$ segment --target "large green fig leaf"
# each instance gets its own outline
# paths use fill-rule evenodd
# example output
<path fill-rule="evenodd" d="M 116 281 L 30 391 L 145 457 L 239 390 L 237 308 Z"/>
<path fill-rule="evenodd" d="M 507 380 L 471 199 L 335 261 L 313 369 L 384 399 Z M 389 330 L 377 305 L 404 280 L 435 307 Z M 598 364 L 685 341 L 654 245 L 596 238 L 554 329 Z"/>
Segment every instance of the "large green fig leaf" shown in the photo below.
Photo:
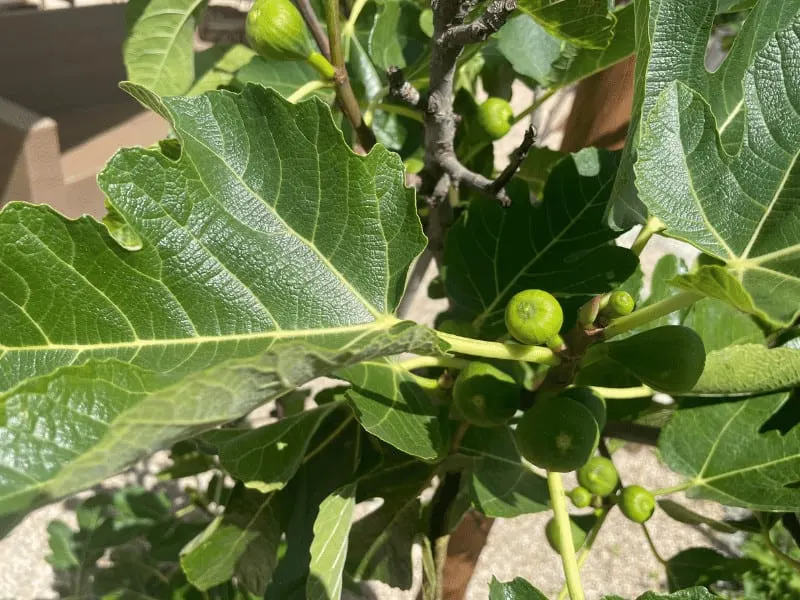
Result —
<path fill-rule="evenodd" d="M 274 494 L 264 494 L 238 486 L 234 490 L 223 515 L 218 517 L 182 550 L 180 558 L 181 567 L 190 583 L 202 592 L 235 578 L 252 594 L 263 595 L 277 563 L 277 556 L 281 533 L 280 525 L 273 504 Z"/>
<path fill-rule="evenodd" d="M 546 480 L 535 472 L 530 464 L 521 457 L 510 428 L 504 427 L 481 429 L 472 427 L 465 435 L 459 448 L 459 452 L 475 460 L 470 475 L 469 489 L 472 500 L 478 510 L 489 517 L 506 518 L 513 518 L 519 515 L 549 510 L 549 494 Z"/>
<path fill-rule="evenodd" d="M 797 300 L 800 295 L 800 230 L 797 225 L 800 215 L 797 158 L 800 153 L 800 122 L 796 94 L 800 80 L 800 64 L 792 58 L 800 49 L 800 20 L 799 16 L 791 26 L 775 35 L 754 58 L 754 64 L 744 76 L 745 133 L 739 151 L 732 156 L 723 148 L 718 133 L 718 118 L 702 95 L 681 83 L 667 86 L 652 111 L 642 134 L 636 171 L 638 188 L 645 203 L 668 227 L 667 234 L 688 241 L 707 253 L 727 263 L 727 273 L 718 267 L 700 267 L 700 273 L 711 270 L 739 285 L 750 299 L 749 311 L 777 324 L 790 324 L 800 312 Z M 684 287 L 729 300 L 729 294 L 720 294 L 717 287 L 696 276 L 683 282 Z M 738 308 L 749 308 L 737 302 Z"/>
<path fill-rule="evenodd" d="M 145 86 L 159 94 L 168 95 L 185 93 L 193 83 L 195 75 L 194 50 L 194 34 L 208 0 L 131 0 L 126 7 L 127 36 L 123 46 L 123 56 L 129 79 L 133 82 Z"/>
<path fill-rule="evenodd" d="M 489 336 L 499 336 L 505 334 L 504 313 L 507 302 L 515 293 L 528 288 L 540 288 L 552 293 L 562 302 L 571 300 L 576 303 L 588 295 L 605 292 L 626 279 L 636 269 L 637 259 L 630 251 L 610 243 L 617 234 L 601 224 L 617 166 L 616 154 L 588 148 L 564 159 L 553 169 L 545 187 L 542 204 L 534 206 L 529 200 L 527 187 L 512 188 L 513 205 L 505 209 L 492 199 L 476 198 L 447 234 L 444 260 L 446 289 L 452 300 L 454 318 L 472 321 L 476 329 Z"/>
<path fill-rule="evenodd" d="M 613 13 L 617 21 L 613 31 L 613 36 L 607 46 L 600 48 L 580 47 L 564 40 L 556 38 L 530 16 L 524 15 L 511 19 L 497 34 L 498 49 L 511 64 L 517 73 L 534 79 L 542 85 L 550 89 L 560 89 L 620 62 L 633 53 L 635 48 L 634 7 L 632 3 Z M 520 48 L 531 49 L 520 53 Z"/>
<path fill-rule="evenodd" d="M 659 449 L 664 460 L 672 469 L 688 478 L 686 484 L 690 496 L 715 500 L 724 504 L 765 511 L 795 511 L 800 504 L 800 492 L 796 485 L 800 478 L 800 428 L 795 417 L 796 409 L 786 392 L 736 401 L 685 401 L 664 429 L 659 439 Z"/>
<path fill-rule="evenodd" d="M 532 17 L 547 31 L 554 36 L 567 41 L 579 47 L 594 48 L 605 48 L 611 40 L 616 22 L 616 17 L 610 9 L 610 3 L 606 0 L 520 0 L 519 9 Z"/>
<path fill-rule="evenodd" d="M 640 124 L 646 122 L 662 91 L 678 81 L 699 93 L 710 105 L 716 124 L 696 120 L 687 132 L 705 132 L 706 146 L 718 125 L 726 149 L 732 153 L 740 143 L 744 120 L 745 93 L 742 84 L 747 68 L 755 61 L 755 56 L 776 32 L 790 24 L 800 8 L 800 0 L 760 0 L 743 25 L 726 60 L 715 72 L 709 73 L 705 67 L 704 60 L 717 2 L 688 2 L 684 0 L 643 0 L 635 2 L 637 63 L 633 111 L 619 176 L 615 182 L 610 219 L 617 227 L 626 228 L 646 218 L 648 209 L 659 217 L 666 211 L 656 209 L 654 202 L 637 195 L 633 166 L 637 158 L 642 134 Z M 748 176 L 749 182 L 756 188 L 760 187 L 761 166 L 757 159 L 754 167 L 758 176 Z M 665 140 L 664 147 L 669 146 L 676 158 L 683 156 L 681 146 Z M 686 195 L 680 208 L 673 208 L 683 216 L 689 216 L 683 206 L 688 208 L 690 196 Z M 672 178 L 663 181 L 667 188 L 675 188 Z M 679 134 L 674 121 L 672 138 Z M 695 230 L 699 235 L 706 228 L 698 226 Z M 713 190 L 723 189 L 719 184 L 714 184 Z M 764 189 L 756 198 L 769 193 Z M 761 200 L 757 200 L 751 205 L 754 209 Z M 710 169 L 706 175 L 714 178 Z M 684 165 L 679 172 L 687 171 Z M 782 98 L 784 93 L 775 91 Z"/>
<path fill-rule="evenodd" d="M 449 437 L 444 420 L 440 418 L 439 406 L 434 403 L 428 392 L 415 383 L 413 375 L 392 361 L 381 359 L 374 361 L 366 361 L 338 371 L 335 375 L 352 383 L 353 387 L 346 392 L 346 397 L 351 404 L 360 423 L 368 432 L 404 452 L 425 459 L 436 459 L 448 449 Z"/>
<path fill-rule="evenodd" d="M 0 504 L 7 513 L 90 486 L 151 452 L 179 439 L 238 417 L 313 377 L 364 360 L 414 349 L 428 354 L 440 351 L 433 331 L 394 319 L 392 314 L 404 289 L 408 266 L 425 245 L 412 190 L 405 188 L 401 160 L 378 146 L 364 158 L 351 153 L 332 121 L 328 107 L 316 100 L 292 106 L 273 91 L 250 85 L 240 94 L 213 91 L 201 96 L 160 98 L 141 87 L 127 86 L 130 91 L 169 120 L 180 141 L 180 155 L 141 148 L 124 150 L 115 155 L 98 178 L 111 210 L 110 232 L 88 216 L 72 222 L 45 207 L 11 203 L 0 212 Z M 141 250 L 130 252 L 117 245 L 112 235 Z"/>
<path fill-rule="evenodd" d="M 800 386 L 800 350 L 788 348 L 779 348 L 769 349 L 758 343 L 731 346 L 711 353 L 707 356 L 705 368 L 699 380 L 692 389 L 691 395 L 730 396 L 746 396 L 788 390 Z"/>

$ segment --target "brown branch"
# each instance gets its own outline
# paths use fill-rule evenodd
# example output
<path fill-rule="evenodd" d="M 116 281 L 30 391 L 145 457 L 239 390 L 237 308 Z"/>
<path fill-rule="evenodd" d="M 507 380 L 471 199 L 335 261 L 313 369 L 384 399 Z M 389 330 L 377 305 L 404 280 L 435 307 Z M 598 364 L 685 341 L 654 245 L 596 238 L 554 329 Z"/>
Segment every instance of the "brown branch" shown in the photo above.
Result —
<path fill-rule="evenodd" d="M 425 138 L 425 167 L 421 192 L 430 195 L 441 185 L 443 175 L 448 175 L 452 185 L 464 184 L 488 195 L 506 205 L 511 201 L 503 188 L 520 164 L 512 159 L 515 168 L 498 183 L 465 167 L 457 158 L 454 145 L 457 121 L 453 108 L 454 96 L 453 85 L 458 59 L 464 44 L 479 41 L 484 33 L 488 35 L 500 28 L 516 4 L 516 0 L 493 0 L 482 15 L 470 23 L 464 23 L 475 3 L 456 0 L 435 0 L 432 4 L 434 16 L 434 31 L 431 56 L 429 92 L 424 112 Z M 433 201 L 441 201 L 441 193 L 433 196 Z"/>
<path fill-rule="evenodd" d="M 295 0 L 295 3 L 305 22 L 312 34 L 321 53 L 330 61 L 331 55 L 329 41 L 324 29 L 321 24 L 309 0 Z"/>
<path fill-rule="evenodd" d="M 339 0 L 325 0 L 325 9 L 330 47 L 331 60 L 336 72 L 334 78 L 338 101 L 341 109 L 350 122 L 358 137 L 360 144 L 367 153 L 376 143 L 374 133 L 364 122 L 357 99 L 351 87 L 345 64 L 344 54 L 341 40 L 340 23 Z"/>
<path fill-rule="evenodd" d="M 405 78 L 402 71 L 396 67 L 389 67 L 386 72 L 389 84 L 389 92 L 390 96 L 414 108 L 422 108 L 424 104 L 424 99 L 419 91 L 409 82 Z"/>
<path fill-rule="evenodd" d="M 513 11 L 517 8 L 517 0 L 493 0 L 487 7 L 484 13 L 473 21 L 467 24 L 456 25 L 444 32 L 439 39 L 439 43 L 445 46 L 463 46 L 484 41 L 499 30 Z"/>
<path fill-rule="evenodd" d="M 536 137 L 536 129 L 531 125 L 527 129 L 523 140 L 519 147 L 511 154 L 509 163 L 503 171 L 493 182 L 492 192 L 496 193 L 504 189 L 516 173 L 527 156 L 535 141 Z"/>

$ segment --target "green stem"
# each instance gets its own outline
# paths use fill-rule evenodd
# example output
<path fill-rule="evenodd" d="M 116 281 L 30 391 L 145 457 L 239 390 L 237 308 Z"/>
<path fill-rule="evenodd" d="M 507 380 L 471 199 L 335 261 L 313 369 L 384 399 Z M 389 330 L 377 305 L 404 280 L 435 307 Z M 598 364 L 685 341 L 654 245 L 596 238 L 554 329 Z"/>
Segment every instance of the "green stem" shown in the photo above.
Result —
<path fill-rule="evenodd" d="M 423 122 L 423 118 L 420 112 L 409 107 L 390 104 L 379 103 L 375 107 L 376 109 L 406 117 L 421 123 Z"/>
<path fill-rule="evenodd" d="M 287 99 L 290 103 L 296 103 L 316 91 L 322 89 L 333 87 L 330 82 L 318 80 L 313 80 L 304 84 L 292 93 Z"/>
<path fill-rule="evenodd" d="M 647 541 L 649 547 L 652 553 L 659 563 L 663 565 L 667 565 L 667 562 L 659 553 L 650 534 L 648 529 L 644 523 L 641 523 L 641 527 L 643 531 Z"/>
<path fill-rule="evenodd" d="M 763 528 L 762 533 L 766 544 L 771 553 L 779 560 L 800 574 L 800 562 L 797 561 L 788 556 L 779 549 L 774 543 L 771 538 L 769 530 Z"/>
<path fill-rule="evenodd" d="M 437 332 L 438 337 L 449 344 L 452 352 L 474 356 L 537 363 L 551 365 L 559 364 L 560 360 L 551 350 L 545 347 L 483 341 L 440 332 Z"/>
<path fill-rule="evenodd" d="M 417 375 L 412 373 L 411 377 L 415 383 L 419 386 L 424 389 L 431 390 L 439 390 L 439 385 L 438 380 Z"/>
<path fill-rule="evenodd" d="M 513 118 L 513 123 L 515 124 L 533 113 L 555 94 L 559 90 L 555 89 L 549 89 L 544 93 L 533 101 L 534 102 Z"/>
<path fill-rule="evenodd" d="M 469 364 L 469 360 L 453 357 L 444 356 L 440 357 L 426 356 L 419 356 L 414 358 L 396 362 L 397 366 L 409 371 L 422 368 L 433 367 L 437 367 L 459 369 L 463 369 Z"/>
<path fill-rule="evenodd" d="M 318 52 L 314 51 L 307 57 L 307 62 L 326 80 L 331 81 L 335 78 L 336 72 L 332 64 L 323 55 Z"/>
<path fill-rule="evenodd" d="M 640 310 L 635 311 L 629 315 L 613 320 L 610 325 L 603 330 L 603 339 L 607 340 L 617 335 L 631 330 L 657 319 L 689 306 L 701 299 L 704 296 L 696 292 L 684 291 L 655 303 Z"/>
<path fill-rule="evenodd" d="M 645 385 L 640 386 L 625 388 L 615 388 L 607 387 L 591 386 L 591 389 L 606 399 L 631 399 L 649 396 L 653 396 L 654 390 Z"/>
<path fill-rule="evenodd" d="M 588 558 L 589 554 L 610 511 L 611 507 L 603 508 L 603 510 L 594 526 L 589 533 L 577 556 L 578 569 L 582 568 Z M 568 588 L 564 584 L 556 600 L 566 600 L 568 592 Z"/>
<path fill-rule="evenodd" d="M 356 23 L 363 9 L 369 0 L 357 0 L 353 6 L 348 19 L 342 29 L 342 38 L 344 46 L 344 54 L 346 59 L 349 60 L 351 39 L 355 34 L 355 29 Z"/>
<path fill-rule="evenodd" d="M 665 229 L 666 227 L 662 221 L 656 217 L 650 216 L 634 241 L 630 249 L 635 254 L 639 256 L 646 245 L 653 235 Z"/>
<path fill-rule="evenodd" d="M 566 496 L 563 485 L 561 474 L 557 472 L 547 471 L 547 479 L 551 503 L 554 511 L 554 516 L 559 532 L 560 553 L 568 590 L 571 600 L 584 600 L 584 593 L 580 581 L 579 568 L 576 558 L 571 531 L 571 526 L 567 507 Z"/>

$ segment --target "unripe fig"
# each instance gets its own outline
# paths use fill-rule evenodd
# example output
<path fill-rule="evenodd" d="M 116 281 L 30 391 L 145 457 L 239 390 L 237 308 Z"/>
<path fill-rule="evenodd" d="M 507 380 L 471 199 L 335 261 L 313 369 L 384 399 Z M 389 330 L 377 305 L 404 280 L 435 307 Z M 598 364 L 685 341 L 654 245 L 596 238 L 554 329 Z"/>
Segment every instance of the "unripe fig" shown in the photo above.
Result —
<path fill-rule="evenodd" d="M 624 515 L 631 520 L 637 523 L 643 523 L 650 519 L 655 509 L 655 501 L 654 496 L 647 490 L 637 485 L 634 485 L 623 488 L 619 504 Z"/>
<path fill-rule="evenodd" d="M 482 427 L 495 427 L 503 424 L 513 416 L 519 407 L 521 387 L 510 375 L 488 363 L 478 362 L 471 362 L 458 376 L 453 387 L 453 399 L 456 410 L 462 418 L 472 424 Z"/>
<path fill-rule="evenodd" d="M 546 525 L 545 532 L 548 542 L 555 552 L 561 554 L 560 531 L 557 521 L 552 517 Z M 570 521 L 570 528 L 572 536 L 574 551 L 578 551 L 585 541 L 586 537 L 586 532 L 581 529 L 571 518 Z"/>
<path fill-rule="evenodd" d="M 627 291 L 617 290 L 611 294 L 606 310 L 611 318 L 615 318 L 621 316 L 625 316 L 633 312 L 635 305 L 635 300 Z"/>
<path fill-rule="evenodd" d="M 591 504 L 592 494 L 586 487 L 579 486 L 570 491 L 569 495 L 574 506 L 578 508 L 585 508 Z"/>
<path fill-rule="evenodd" d="M 561 472 L 574 471 L 587 462 L 599 443 L 599 430 L 596 418 L 583 404 L 570 398 L 558 396 L 540 399 L 527 411 L 518 424 L 515 434 L 517 445 L 522 455 L 533 464 L 550 471 Z"/>
<path fill-rule="evenodd" d="M 306 60 L 327 79 L 332 79 L 335 73 L 334 69 L 324 57 L 313 49 L 303 18 L 290 0 L 256 0 L 246 17 L 246 34 L 250 44 L 256 52 L 265 57 L 276 60 Z"/>
<path fill-rule="evenodd" d="M 601 433 L 604 429 L 606 424 L 606 404 L 604 399 L 588 387 L 582 386 L 576 386 L 566 389 L 559 393 L 559 397 L 568 397 L 581 403 L 593 414 L 598 424 L 598 428 Z"/>
<path fill-rule="evenodd" d="M 520 292 L 512 297 L 505 310 L 505 323 L 508 330 L 515 339 L 524 344 L 537 345 L 545 344 L 558 334 L 563 324 L 563 311 L 558 301 L 550 294 L 542 290 L 531 289 Z"/>
<path fill-rule="evenodd" d="M 614 491 L 619 482 L 619 477 L 616 469 L 612 461 L 604 457 L 598 456 L 592 458 L 577 471 L 577 477 L 580 485 L 586 489 L 592 494 L 599 496 L 607 496 Z"/>
<path fill-rule="evenodd" d="M 491 97 L 478 107 L 478 121 L 481 126 L 492 139 L 496 140 L 501 138 L 507 134 L 513 123 L 513 109 L 507 101 L 501 98 Z"/>

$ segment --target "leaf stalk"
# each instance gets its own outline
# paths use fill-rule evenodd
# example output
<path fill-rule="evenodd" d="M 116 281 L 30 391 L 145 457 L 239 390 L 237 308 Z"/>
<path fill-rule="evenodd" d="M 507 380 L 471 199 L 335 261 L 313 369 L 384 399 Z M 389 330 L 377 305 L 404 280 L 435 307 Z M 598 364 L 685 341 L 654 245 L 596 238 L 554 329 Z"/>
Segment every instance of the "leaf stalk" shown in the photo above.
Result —
<path fill-rule="evenodd" d="M 571 527 L 561 473 L 548 471 L 547 476 L 548 487 L 555 520 L 559 531 L 560 553 L 568 591 L 571 600 L 584 600 L 584 594 L 580 580 L 579 567 L 575 553 L 571 531 Z"/>
<path fill-rule="evenodd" d="M 560 360 L 553 351 L 545 347 L 506 343 L 492 342 L 463 337 L 447 333 L 437 332 L 438 337 L 448 343 L 452 352 L 474 356 L 507 360 L 513 360 L 550 365 L 559 365 Z"/>
<path fill-rule="evenodd" d="M 608 340 L 620 334 L 637 328 L 659 318 L 688 307 L 701 299 L 703 295 L 695 292 L 683 291 L 655 303 L 640 310 L 635 311 L 629 315 L 616 319 L 607 327 L 602 332 L 603 339 Z"/>

